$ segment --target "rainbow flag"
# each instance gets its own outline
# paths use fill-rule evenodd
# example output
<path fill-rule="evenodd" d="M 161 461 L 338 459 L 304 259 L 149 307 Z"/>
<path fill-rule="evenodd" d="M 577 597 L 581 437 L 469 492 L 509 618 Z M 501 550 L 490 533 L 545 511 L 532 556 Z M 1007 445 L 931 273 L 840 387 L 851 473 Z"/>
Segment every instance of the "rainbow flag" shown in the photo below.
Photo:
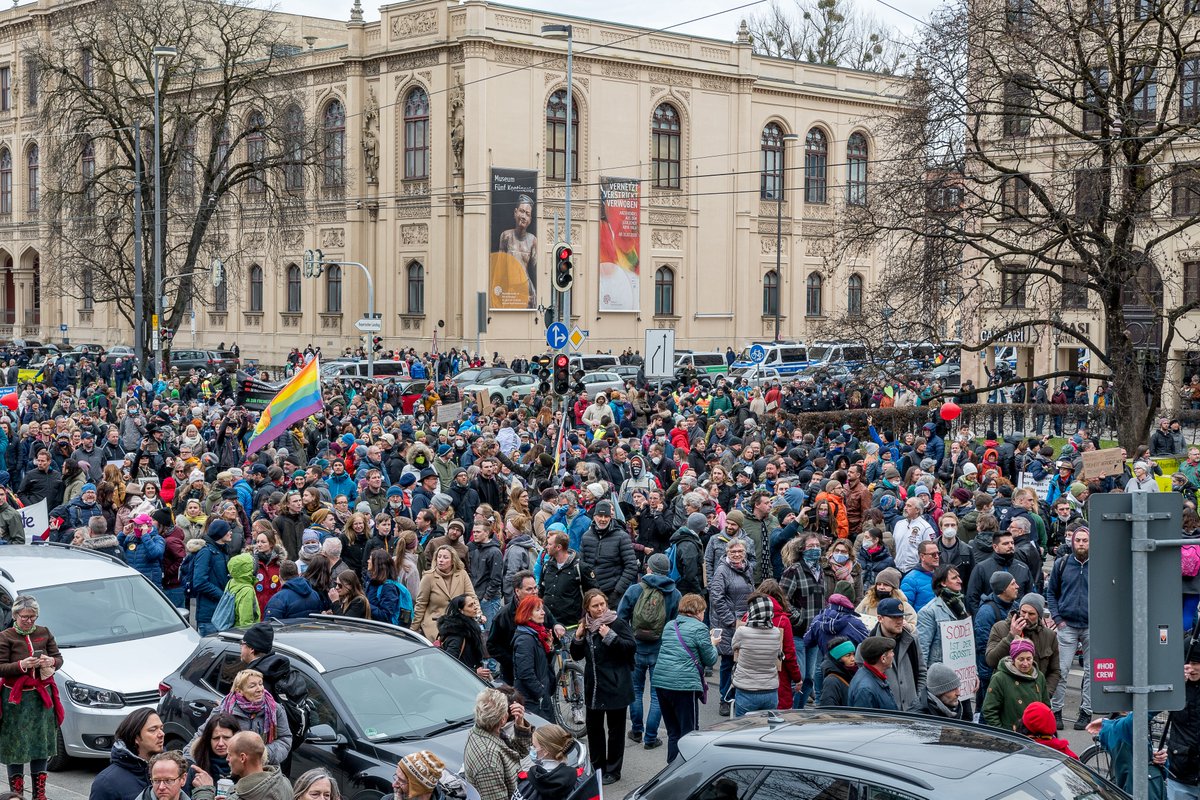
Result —
<path fill-rule="evenodd" d="M 318 359 L 314 358 L 299 371 L 274 397 L 260 415 L 247 448 L 246 458 L 280 436 L 292 425 L 323 410 L 323 402 L 320 388 Z"/>

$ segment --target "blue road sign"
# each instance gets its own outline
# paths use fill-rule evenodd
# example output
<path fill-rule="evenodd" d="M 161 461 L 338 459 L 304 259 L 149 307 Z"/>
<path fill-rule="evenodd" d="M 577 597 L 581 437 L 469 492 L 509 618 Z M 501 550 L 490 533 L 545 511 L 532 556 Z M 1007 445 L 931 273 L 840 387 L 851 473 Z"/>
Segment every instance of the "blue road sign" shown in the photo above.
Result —
<path fill-rule="evenodd" d="M 760 364 L 764 362 L 766 357 L 766 353 L 765 348 L 760 345 L 755 345 L 750 348 L 749 353 L 751 361 L 757 364 Z"/>
<path fill-rule="evenodd" d="M 565 324 L 560 322 L 556 322 L 547 327 L 546 332 L 546 340 L 549 347 L 553 349 L 561 349 L 565 347 L 568 341 L 569 331 Z"/>

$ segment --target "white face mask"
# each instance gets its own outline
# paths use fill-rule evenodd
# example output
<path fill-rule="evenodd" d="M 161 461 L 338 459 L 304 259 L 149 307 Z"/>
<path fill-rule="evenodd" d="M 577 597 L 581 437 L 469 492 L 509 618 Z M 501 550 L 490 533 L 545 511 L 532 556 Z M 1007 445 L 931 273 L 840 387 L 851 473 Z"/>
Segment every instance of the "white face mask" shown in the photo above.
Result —
<path fill-rule="evenodd" d="M 942 534 L 944 538 L 949 539 L 955 539 L 957 535 L 957 526 L 947 526 L 942 529 Z"/>

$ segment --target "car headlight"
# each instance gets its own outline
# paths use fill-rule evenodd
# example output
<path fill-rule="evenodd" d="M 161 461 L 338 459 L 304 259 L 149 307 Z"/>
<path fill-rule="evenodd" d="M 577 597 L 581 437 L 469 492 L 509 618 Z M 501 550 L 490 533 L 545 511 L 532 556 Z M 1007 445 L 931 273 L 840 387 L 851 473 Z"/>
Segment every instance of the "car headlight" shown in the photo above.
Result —
<path fill-rule="evenodd" d="M 66 685 L 67 691 L 72 700 L 78 705 L 105 708 L 119 708 L 125 706 L 124 701 L 120 693 L 112 690 L 98 688 L 83 684 L 67 681 Z"/>

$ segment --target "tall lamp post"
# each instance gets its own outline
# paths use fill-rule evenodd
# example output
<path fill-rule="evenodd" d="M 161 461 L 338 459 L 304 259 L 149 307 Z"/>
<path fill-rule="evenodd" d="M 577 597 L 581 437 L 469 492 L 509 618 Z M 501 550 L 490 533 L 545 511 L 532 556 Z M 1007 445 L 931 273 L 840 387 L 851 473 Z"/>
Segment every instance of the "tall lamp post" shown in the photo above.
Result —
<path fill-rule="evenodd" d="M 567 245 L 573 247 L 571 239 L 571 197 L 573 162 L 572 155 L 572 115 L 573 26 L 565 24 L 544 24 L 541 30 L 542 36 L 549 39 L 565 39 L 567 43 L 566 70 L 566 85 L 565 186 L 564 201 L 565 233 L 563 240 Z M 571 289 L 559 293 L 560 308 L 557 320 L 570 327 Z"/>
<path fill-rule="evenodd" d="M 782 135 L 781 149 L 781 155 L 776 164 L 777 219 L 776 252 L 776 288 L 774 330 L 774 342 L 781 342 L 781 313 L 783 284 L 781 268 L 782 216 L 782 209 L 785 197 L 784 186 L 784 168 L 788 144 L 799 140 L 799 136 L 795 132 Z M 795 268 L 793 263 L 793 273 Z"/>
<path fill-rule="evenodd" d="M 152 50 L 153 75 L 154 179 L 154 243 L 153 252 L 155 304 L 155 329 L 152 333 L 154 345 L 154 365 L 152 377 L 156 377 L 162 366 L 162 344 L 159 332 L 162 324 L 163 308 L 162 282 L 163 278 L 163 232 L 161 176 L 161 123 L 160 100 L 160 60 L 174 58 L 177 54 L 177 48 L 170 46 L 155 46 Z"/>

